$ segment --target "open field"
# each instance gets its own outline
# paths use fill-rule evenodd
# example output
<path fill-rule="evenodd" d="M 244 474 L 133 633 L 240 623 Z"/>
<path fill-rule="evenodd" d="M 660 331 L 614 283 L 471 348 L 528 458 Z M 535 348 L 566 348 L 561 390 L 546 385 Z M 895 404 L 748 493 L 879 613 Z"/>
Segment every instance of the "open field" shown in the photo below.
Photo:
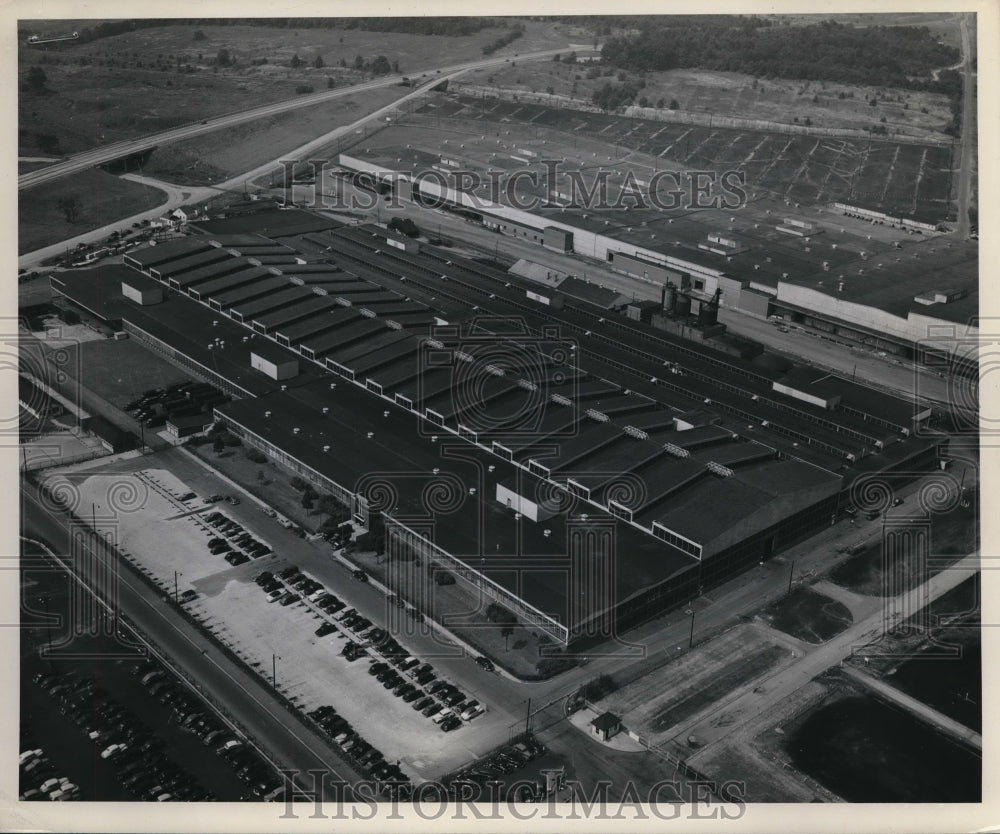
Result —
<path fill-rule="evenodd" d="M 442 135 L 455 132 L 473 137 L 472 143 L 492 135 L 514 136 L 505 142 L 527 141 L 548 158 L 578 157 L 593 170 L 600 164 L 623 168 L 652 168 L 743 172 L 751 194 L 762 189 L 781 199 L 808 205 L 843 200 L 913 216 L 931 215 L 942 219 L 951 213 L 952 149 L 947 145 L 924 145 L 858 138 L 828 137 L 767 131 L 664 122 L 593 112 L 565 110 L 538 103 L 501 101 L 468 96 L 438 95 L 405 118 L 405 125 L 435 129 Z M 394 128 L 381 134 L 380 143 L 399 135 Z"/>
<path fill-rule="evenodd" d="M 644 75 L 644 84 L 634 103 L 643 106 L 666 108 L 676 99 L 679 112 L 758 120 L 776 123 L 808 125 L 824 128 L 850 128 L 864 130 L 883 123 L 890 133 L 898 132 L 909 137 L 939 139 L 951 119 L 949 100 L 944 94 L 890 88 L 849 86 L 830 82 L 760 79 L 745 74 L 691 69 L 678 69 Z M 590 104 L 593 93 L 609 83 L 620 84 L 617 74 L 603 75 L 611 69 L 585 63 L 568 64 L 546 61 L 471 72 L 460 81 L 489 88 L 506 97 L 530 94 L 549 94 Z M 879 101 L 873 108 L 869 103 L 873 98 Z"/>
<path fill-rule="evenodd" d="M 116 177 L 99 169 L 90 169 L 70 177 L 18 192 L 18 254 L 29 252 L 150 209 L 165 202 L 167 196 L 160 190 Z M 79 202 L 79 215 L 72 223 L 68 222 L 58 203 L 64 197 L 76 197 Z"/>
<path fill-rule="evenodd" d="M 263 120 L 232 127 L 156 149 L 143 169 L 144 174 L 181 184 L 205 184 L 210 181 L 219 181 L 252 169 L 342 125 L 351 123 L 399 98 L 406 90 L 400 87 L 390 87 L 315 105 L 305 109 L 281 114 Z"/>
<path fill-rule="evenodd" d="M 430 69 L 443 62 L 454 63 L 483 58 L 482 48 L 504 30 L 490 27 L 467 37 L 434 36 L 327 29 L 301 29 L 261 26 L 197 26 L 175 25 L 140 30 L 93 41 L 19 50 L 19 71 L 43 62 L 49 92 L 38 94 L 23 93 L 18 101 L 21 155 L 40 150 L 38 136 L 54 138 L 59 153 L 70 154 L 99 145 L 295 96 L 298 85 L 311 85 L 317 90 L 325 89 L 330 77 L 338 87 L 364 79 L 364 74 L 352 68 L 357 55 L 367 62 L 382 54 L 404 74 Z M 526 34 L 505 51 L 538 50 L 560 42 L 559 26 L 529 20 Z M 214 66 L 216 57 L 224 48 L 236 63 L 225 67 Z M 296 70 L 288 66 L 295 54 L 305 63 Z M 194 31 L 202 31 L 204 40 L 194 40 Z M 317 57 L 323 60 L 322 68 L 312 65 Z"/>
<path fill-rule="evenodd" d="M 838 13 L 836 18 L 838 23 L 845 25 L 864 26 L 906 26 L 927 27 L 939 40 L 957 48 L 961 46 L 961 39 L 957 22 L 958 14 L 947 12 L 901 12 L 877 13 Z M 791 15 L 771 16 L 772 20 L 790 25 L 813 25 L 829 18 L 827 15 Z"/>
<path fill-rule="evenodd" d="M 764 616 L 771 626 L 809 643 L 817 644 L 827 641 L 841 632 L 852 624 L 853 618 L 845 605 L 807 587 L 799 587 L 766 610 Z"/>
<path fill-rule="evenodd" d="M 785 726 L 785 753 L 798 768 L 849 802 L 979 802 L 981 797 L 981 761 L 970 751 L 951 741 L 911 715 L 889 706 L 870 695 L 832 694 L 826 703 L 796 720 L 795 727 Z"/>

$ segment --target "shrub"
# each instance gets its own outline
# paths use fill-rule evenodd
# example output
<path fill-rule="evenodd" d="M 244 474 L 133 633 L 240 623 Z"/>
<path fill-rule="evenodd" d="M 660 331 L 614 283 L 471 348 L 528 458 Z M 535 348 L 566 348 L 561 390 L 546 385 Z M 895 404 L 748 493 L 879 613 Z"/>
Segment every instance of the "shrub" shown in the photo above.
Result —
<path fill-rule="evenodd" d="M 590 701 L 597 701 L 609 694 L 617 690 L 618 687 L 613 678 L 606 674 L 601 675 L 584 685 L 581 690 L 584 697 Z"/>
<path fill-rule="evenodd" d="M 546 657 L 539 660 L 536 665 L 536 672 L 539 677 L 548 678 L 574 667 L 575 663 L 574 659 L 560 656 Z"/>
<path fill-rule="evenodd" d="M 267 461 L 267 457 L 263 453 L 256 449 L 247 449 L 246 454 L 247 459 L 255 463 L 264 463 Z"/>
<path fill-rule="evenodd" d="M 308 94 L 314 92 L 314 87 L 311 85 L 305 84 L 301 84 L 296 86 L 296 94 Z"/>

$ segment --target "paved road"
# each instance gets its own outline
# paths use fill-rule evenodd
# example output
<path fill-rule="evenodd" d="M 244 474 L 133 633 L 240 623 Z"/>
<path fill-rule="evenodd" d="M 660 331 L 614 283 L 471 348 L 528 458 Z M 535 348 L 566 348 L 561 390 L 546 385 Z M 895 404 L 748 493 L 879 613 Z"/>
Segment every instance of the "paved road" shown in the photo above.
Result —
<path fill-rule="evenodd" d="M 384 78 L 352 86 L 302 96 L 216 117 L 199 122 L 85 151 L 54 165 L 20 175 L 18 179 L 18 189 L 22 190 L 156 146 L 161 146 L 236 125 L 347 96 L 352 96 L 367 91 L 401 84 L 402 77 L 397 74 Z M 500 65 L 510 60 L 510 57 L 497 57 L 432 69 L 434 76 L 416 91 L 420 94 L 452 74 Z M 546 58 L 565 50 L 566 47 L 520 55 L 516 60 L 523 61 Z"/>
<path fill-rule="evenodd" d="M 924 721 L 982 752 L 982 735 L 978 733 L 922 702 L 854 667 L 846 667 L 845 672 L 858 682 L 874 691 L 877 695 L 900 706 Z"/>
<path fill-rule="evenodd" d="M 305 772 L 312 768 L 330 772 L 330 778 L 354 782 L 363 778 L 347 766 L 328 745 L 282 705 L 260 681 L 220 651 L 213 642 L 188 622 L 163 596 L 124 568 L 119 571 L 118 597 L 120 609 L 161 651 L 195 680 L 246 730 L 273 763 Z M 40 537 L 53 544 L 59 553 L 58 543 L 69 541 L 68 518 L 63 514 L 54 514 L 38 502 L 33 487 L 22 483 L 24 535 Z M 102 544 L 96 555 L 103 562 L 122 562 L 109 546 Z M 83 555 L 93 557 L 93 551 L 85 546 Z M 77 564 L 86 565 L 91 559 L 81 559 Z"/>

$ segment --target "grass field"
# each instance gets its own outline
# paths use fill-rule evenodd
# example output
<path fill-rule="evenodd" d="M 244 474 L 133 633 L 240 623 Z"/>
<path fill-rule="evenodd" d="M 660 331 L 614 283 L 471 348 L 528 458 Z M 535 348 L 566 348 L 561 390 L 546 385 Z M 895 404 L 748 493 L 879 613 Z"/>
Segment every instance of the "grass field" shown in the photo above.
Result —
<path fill-rule="evenodd" d="M 794 732 L 786 732 L 786 753 L 797 767 L 849 802 L 979 802 L 981 795 L 981 761 L 970 751 L 954 743 L 919 720 L 866 694 L 861 696 L 834 697 L 825 705 L 807 714 Z"/>
<path fill-rule="evenodd" d="M 888 587 L 895 593 L 910 589 L 943 569 L 947 561 L 979 547 L 978 490 L 970 490 L 967 494 L 969 507 L 957 506 L 946 513 L 932 516 L 930 557 L 925 567 L 914 559 L 906 559 L 894 552 L 884 556 L 882 542 L 878 541 L 838 566 L 830 574 L 830 580 L 858 593 L 869 595 L 882 595 Z M 885 574 L 887 566 L 892 574 Z"/>
<path fill-rule="evenodd" d="M 315 105 L 307 108 L 236 126 L 163 147 L 155 151 L 143 171 L 152 176 L 180 184 L 205 184 L 211 179 L 216 182 L 252 169 L 342 125 L 351 123 L 400 97 L 406 90 L 399 87 L 388 87 Z"/>
<path fill-rule="evenodd" d="M 773 627 L 807 642 L 817 644 L 825 642 L 840 633 L 854 622 L 849 609 L 841 603 L 834 600 L 807 587 L 800 587 L 767 609 L 764 615 Z"/>
<path fill-rule="evenodd" d="M 99 144 L 145 134 L 186 123 L 295 96 L 298 85 L 309 84 L 317 90 L 325 89 L 329 77 L 339 86 L 364 79 L 363 73 L 339 66 L 342 58 L 352 68 L 357 55 L 368 61 L 382 54 L 404 74 L 483 57 L 482 46 L 497 38 L 501 29 L 489 28 L 467 37 L 428 36 L 348 30 L 237 26 L 174 26 L 144 29 L 86 43 L 70 43 L 45 50 L 22 46 L 18 53 L 20 75 L 43 60 L 49 93 L 22 93 L 19 98 L 20 155 L 38 154 L 38 135 L 56 137 L 59 153 L 71 154 Z M 528 20 L 526 35 L 500 53 L 543 48 L 562 38 L 557 25 Z M 212 65 L 220 50 L 225 48 L 237 62 L 221 69 Z M 287 66 L 295 54 L 305 63 L 297 69 Z M 193 40 L 196 29 L 204 33 L 204 40 Z M 318 56 L 324 61 L 320 69 L 312 65 Z"/>
<path fill-rule="evenodd" d="M 885 128 L 913 137 L 939 137 L 951 118 L 948 97 L 942 94 L 897 89 L 856 87 L 827 82 L 798 81 L 782 79 L 756 79 L 746 74 L 689 69 L 678 69 L 657 73 L 647 73 L 635 104 L 644 97 L 652 108 L 662 99 L 664 107 L 676 99 L 680 112 L 712 114 L 717 118 L 733 117 L 789 124 L 811 124 L 817 127 L 867 129 L 885 119 Z M 617 75 L 588 78 L 589 64 L 565 64 L 548 61 L 469 73 L 462 82 L 498 88 L 509 93 L 551 93 L 590 103 L 593 92 L 608 83 L 619 84 Z M 874 108 L 869 103 L 873 97 L 879 100 Z"/>
<path fill-rule="evenodd" d="M 69 177 L 18 193 L 18 254 L 29 252 L 153 208 L 163 203 L 167 197 L 160 190 L 119 178 L 98 169 L 90 169 Z M 80 207 L 79 216 L 71 224 L 57 204 L 61 197 L 77 196 Z"/>

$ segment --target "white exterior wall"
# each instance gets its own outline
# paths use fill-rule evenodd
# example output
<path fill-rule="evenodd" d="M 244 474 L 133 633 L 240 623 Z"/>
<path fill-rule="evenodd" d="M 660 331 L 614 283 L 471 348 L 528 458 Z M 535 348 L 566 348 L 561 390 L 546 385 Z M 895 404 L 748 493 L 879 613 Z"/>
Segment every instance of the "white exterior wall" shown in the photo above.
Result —
<path fill-rule="evenodd" d="M 122 281 L 122 293 L 125 297 L 134 302 L 141 305 L 146 305 L 158 303 L 163 300 L 163 292 L 161 287 L 153 287 L 145 289 L 141 289 Z"/>
<path fill-rule="evenodd" d="M 910 312 L 906 319 L 860 303 L 843 300 L 812 289 L 779 281 L 777 299 L 843 322 L 848 325 L 853 324 L 900 339 L 913 342 L 936 338 L 962 340 L 977 340 L 979 335 L 979 328 L 956 324 L 930 316 Z"/>
<path fill-rule="evenodd" d="M 553 513 L 547 513 L 536 503 L 522 496 L 497 482 L 496 489 L 496 500 L 504 506 L 536 522 L 551 516 Z"/>
<path fill-rule="evenodd" d="M 261 356 L 254 352 L 251 352 L 251 366 L 274 380 L 282 380 L 291 378 L 297 376 L 299 372 L 298 360 L 293 359 L 276 363 L 271 361 Z"/>

